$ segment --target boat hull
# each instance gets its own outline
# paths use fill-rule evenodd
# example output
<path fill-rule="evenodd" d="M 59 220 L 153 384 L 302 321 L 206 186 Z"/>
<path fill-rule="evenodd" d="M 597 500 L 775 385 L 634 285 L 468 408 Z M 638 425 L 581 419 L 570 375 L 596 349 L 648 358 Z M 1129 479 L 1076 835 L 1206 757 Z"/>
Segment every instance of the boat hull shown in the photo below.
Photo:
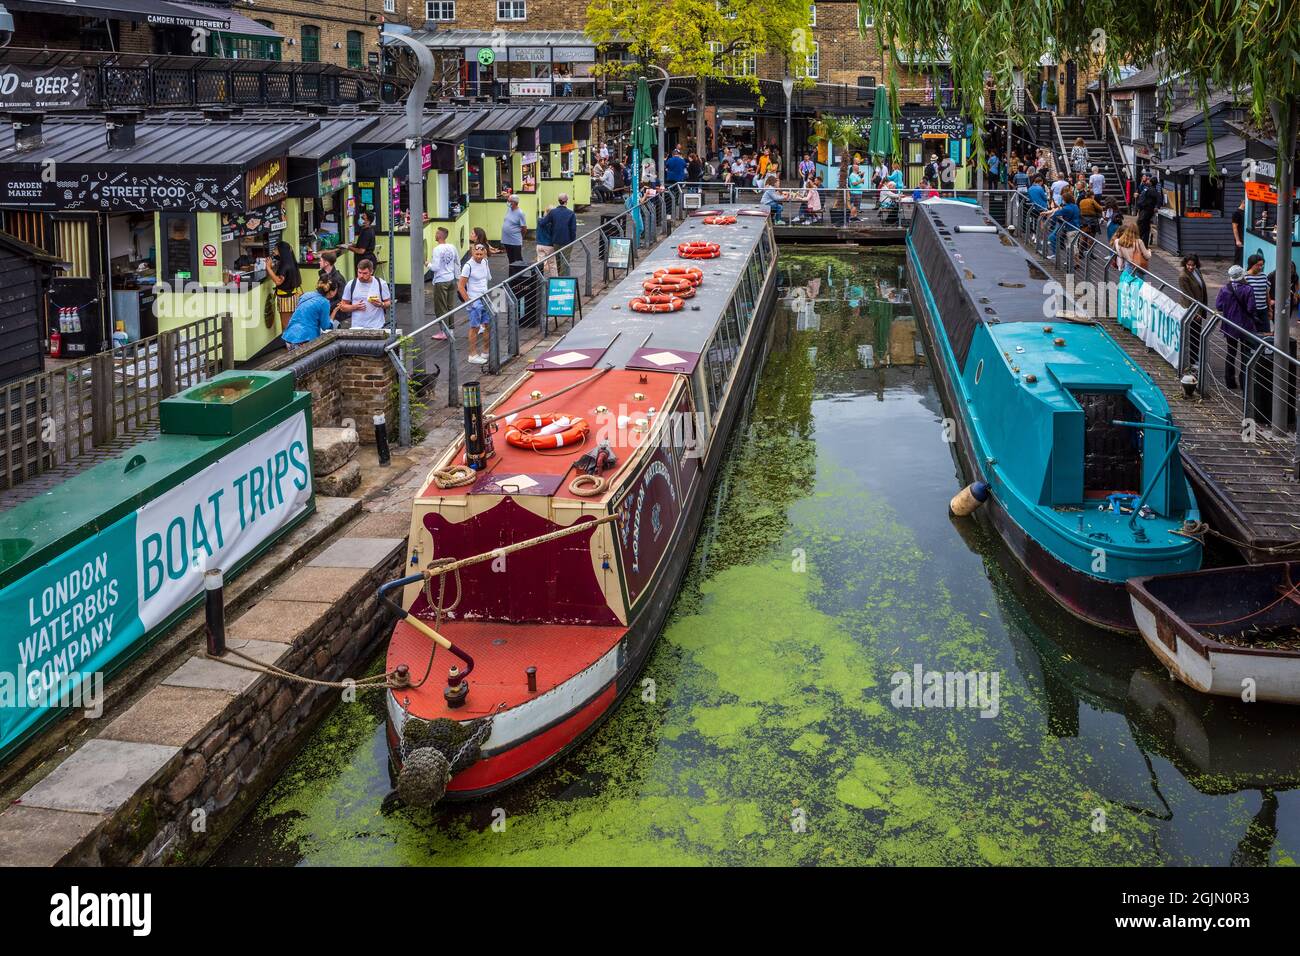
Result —
<path fill-rule="evenodd" d="M 624 696 L 633 689 L 660 635 L 690 563 L 715 481 L 735 424 L 744 414 L 749 385 L 760 368 L 767 349 L 769 328 L 777 291 L 777 271 L 769 270 L 735 382 L 718 419 L 715 434 L 702 461 L 701 476 L 683 511 L 680 535 L 669 547 L 658 577 L 644 591 L 632 610 L 626 634 L 618 645 L 594 664 L 535 699 L 503 712 L 495 719 L 512 723 L 507 744 L 487 747 L 477 763 L 451 778 L 444 801 L 478 800 L 519 783 L 571 753 L 612 714 Z M 388 694 L 386 727 L 392 773 L 400 772 L 400 728 L 405 716 L 392 694 Z"/>
<path fill-rule="evenodd" d="M 1022 528 L 999 502 L 995 494 L 976 513 L 979 520 L 985 521 L 1002 540 L 1011 554 L 1043 591 L 1070 614 L 1097 628 L 1128 635 L 1138 633 L 1124 583 L 1107 581 L 1089 576 L 1056 558 L 1040 545 Z M 950 372 L 935 336 L 937 316 L 932 315 L 924 295 L 913 294 L 913 307 L 921 317 L 920 325 L 944 408 L 949 412 L 954 425 L 953 444 L 958 465 L 966 481 L 988 480 L 976 454 L 966 418 L 955 390 Z M 909 254 L 905 262 L 910 289 L 920 289 L 923 280 Z"/>
<path fill-rule="evenodd" d="M 1173 676 L 1188 686 L 1203 693 L 1241 699 L 1248 689 L 1253 700 L 1289 704 L 1300 704 L 1300 652 L 1236 646 L 1217 641 L 1183 619 L 1178 612 L 1152 593 L 1150 586 L 1161 587 L 1162 577 L 1137 579 L 1128 583 L 1132 612 L 1144 641 L 1152 652 Z M 1239 569 L 1235 568 L 1203 572 L 1195 576 L 1198 585 L 1213 592 L 1232 585 L 1231 578 L 1245 574 L 1268 573 L 1270 565 Z M 1163 579 L 1165 586 L 1179 576 L 1169 576 Z M 1300 622 L 1300 610 L 1294 615 Z M 1279 569 L 1287 565 L 1272 565 Z"/>

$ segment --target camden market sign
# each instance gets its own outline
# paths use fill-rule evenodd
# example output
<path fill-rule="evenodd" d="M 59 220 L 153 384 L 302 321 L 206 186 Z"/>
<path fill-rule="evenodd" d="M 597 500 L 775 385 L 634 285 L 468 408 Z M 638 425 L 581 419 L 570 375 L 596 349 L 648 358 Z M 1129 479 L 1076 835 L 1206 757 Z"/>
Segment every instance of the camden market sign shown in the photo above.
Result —
<path fill-rule="evenodd" d="M 125 169 L 108 165 L 58 163 L 53 178 L 47 178 L 38 162 L 0 166 L 0 206 L 67 211 L 104 212 L 139 211 L 232 212 L 244 209 L 243 174 L 239 167 L 213 167 L 189 169 L 166 166 L 139 165 Z"/>

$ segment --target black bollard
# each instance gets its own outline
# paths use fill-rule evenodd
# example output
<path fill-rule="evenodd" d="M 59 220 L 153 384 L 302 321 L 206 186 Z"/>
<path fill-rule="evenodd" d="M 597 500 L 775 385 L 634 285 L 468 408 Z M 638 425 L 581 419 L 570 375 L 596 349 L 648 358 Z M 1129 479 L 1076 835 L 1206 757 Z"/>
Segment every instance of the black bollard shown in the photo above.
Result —
<path fill-rule="evenodd" d="M 226 652 L 226 645 L 224 611 L 224 587 L 223 572 L 219 569 L 205 571 L 204 581 L 205 587 L 205 607 L 207 652 L 210 657 L 223 657 Z"/>
<path fill-rule="evenodd" d="M 389 466 L 391 459 L 387 435 L 386 422 L 386 417 L 383 413 L 373 416 L 373 420 L 379 464 L 384 467 Z"/>

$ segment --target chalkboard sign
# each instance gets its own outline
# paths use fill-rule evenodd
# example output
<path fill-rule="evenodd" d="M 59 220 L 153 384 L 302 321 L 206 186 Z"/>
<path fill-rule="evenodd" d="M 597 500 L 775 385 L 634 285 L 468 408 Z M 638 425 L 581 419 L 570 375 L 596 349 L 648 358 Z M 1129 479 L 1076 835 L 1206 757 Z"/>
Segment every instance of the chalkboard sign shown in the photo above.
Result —
<path fill-rule="evenodd" d="M 630 257 L 631 245 L 630 237 L 610 238 L 607 261 L 607 265 L 612 268 L 627 269 Z"/>
<path fill-rule="evenodd" d="M 577 279 L 573 277 L 549 277 L 547 281 L 546 306 L 546 315 L 550 317 L 571 318 L 575 316 L 577 306 L 578 284 Z"/>

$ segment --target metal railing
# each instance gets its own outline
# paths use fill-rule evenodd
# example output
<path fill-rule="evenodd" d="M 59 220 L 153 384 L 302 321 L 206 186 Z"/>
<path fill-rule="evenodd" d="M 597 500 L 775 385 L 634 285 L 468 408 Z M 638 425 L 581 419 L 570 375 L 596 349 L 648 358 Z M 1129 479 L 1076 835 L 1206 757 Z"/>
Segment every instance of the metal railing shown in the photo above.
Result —
<path fill-rule="evenodd" d="M 0 489 L 8 490 L 113 443 L 118 438 L 146 429 L 156 420 L 161 400 L 208 378 L 220 370 L 233 368 L 233 319 L 225 314 L 204 318 L 187 325 L 0 385 Z"/>
<path fill-rule="evenodd" d="M 375 103 L 380 101 L 380 80 L 372 74 L 348 70 L 330 64 L 163 55 L 13 48 L 4 50 L 6 61 L 36 68 L 58 67 L 80 69 L 89 107 L 108 109 L 161 109 L 207 106 L 244 106 L 309 104 L 340 105 Z"/>
<path fill-rule="evenodd" d="M 917 188 L 906 190 L 901 193 L 870 189 L 859 190 L 793 187 L 783 187 L 777 190 L 785 198 L 775 224 L 794 227 L 813 226 L 832 226 L 850 229 L 857 227 L 907 227 L 912 219 L 918 202 L 930 197 L 928 192 L 935 192 L 939 198 L 965 201 L 980 205 L 996 221 L 1005 226 L 1009 224 L 1008 215 L 1010 197 L 1017 194 L 1016 190 L 996 189 L 954 189 L 932 190 L 918 196 Z M 760 204 L 765 190 L 761 188 L 730 185 L 730 202 Z M 819 210 L 809 209 L 809 200 L 813 192 L 817 193 Z M 698 184 L 686 185 L 688 191 Z"/>
<path fill-rule="evenodd" d="M 1210 306 L 1189 300 L 1180 290 L 1149 270 L 1130 264 L 1122 268 L 1113 248 L 1085 231 L 1062 224 L 1055 228 L 1041 217 L 1042 211 L 1022 196 L 1015 196 L 1011 216 L 1019 241 L 1050 261 L 1055 271 L 1072 280 L 1079 294 L 1073 306 L 1090 318 L 1117 318 L 1118 284 L 1125 268 L 1187 310 L 1181 321 L 1176 371 L 1186 387 L 1208 401 L 1217 402 L 1235 416 L 1239 411 L 1243 427 L 1248 423 L 1268 425 L 1283 433 L 1295 428 L 1300 363 L 1294 355 L 1282 354 L 1260 335 L 1231 322 Z M 1289 421 L 1278 423 L 1271 422 L 1274 391 L 1281 393 Z"/>
<path fill-rule="evenodd" d="M 429 383 L 433 365 L 446 370 L 447 407 L 459 406 L 461 382 L 485 374 L 497 375 L 505 363 L 526 351 L 550 333 L 552 319 L 546 316 L 546 279 L 553 274 L 577 278 L 579 303 L 586 303 L 635 269 L 637 260 L 673 230 L 683 216 L 682 188 L 680 184 L 645 198 L 637 208 L 643 224 L 638 232 L 632 210 L 603 218 L 599 226 L 578 236 L 576 240 L 533 262 L 519 263 L 508 278 L 493 285 L 481 296 L 459 304 L 438 317 L 416 317 L 412 331 L 399 330 L 385 348 L 399 377 L 399 438 L 403 445 L 411 444 L 412 384 Z M 469 362 L 470 311 L 477 313 L 480 302 L 486 311 L 473 335 L 479 353 L 487 357 L 483 363 Z M 610 265 L 614 239 L 629 240 L 627 267 Z"/>

